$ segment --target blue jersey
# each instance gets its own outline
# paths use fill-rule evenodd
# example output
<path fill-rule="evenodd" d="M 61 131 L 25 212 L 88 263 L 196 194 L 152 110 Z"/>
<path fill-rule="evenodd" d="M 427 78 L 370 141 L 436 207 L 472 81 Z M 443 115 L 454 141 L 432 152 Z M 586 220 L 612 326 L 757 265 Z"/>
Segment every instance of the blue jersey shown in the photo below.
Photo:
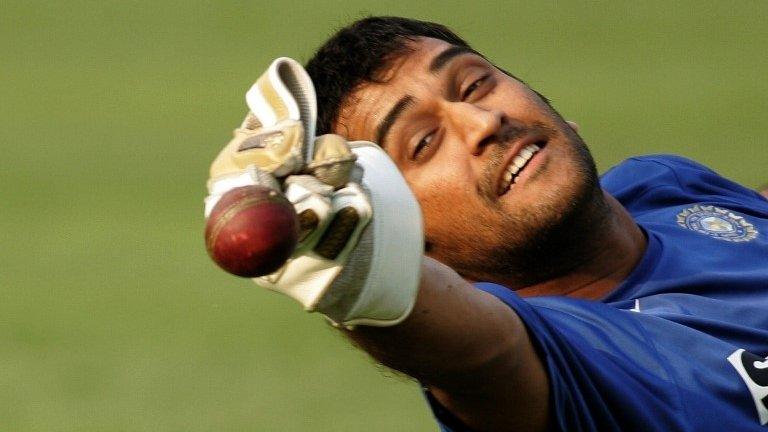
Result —
<path fill-rule="evenodd" d="M 598 302 L 559 297 L 521 298 L 507 287 L 480 282 L 475 286 L 495 296 L 517 312 L 526 325 L 549 374 L 553 423 L 562 431 L 768 431 L 768 233 L 768 202 L 759 194 L 730 181 L 696 163 L 673 155 L 631 158 L 603 175 L 600 184 L 626 207 L 648 237 L 648 247 L 640 263 L 620 286 Z M 428 394 L 428 398 L 443 431 L 460 431 L 465 429 Z"/>

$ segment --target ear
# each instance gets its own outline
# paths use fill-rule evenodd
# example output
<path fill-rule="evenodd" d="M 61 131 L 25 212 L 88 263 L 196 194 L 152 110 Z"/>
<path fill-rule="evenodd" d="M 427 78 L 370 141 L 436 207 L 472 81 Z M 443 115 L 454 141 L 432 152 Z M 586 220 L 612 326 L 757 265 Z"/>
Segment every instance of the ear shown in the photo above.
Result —
<path fill-rule="evenodd" d="M 578 133 L 580 127 L 579 126 L 576 122 L 570 121 L 567 120 L 566 122 L 574 131 Z"/>

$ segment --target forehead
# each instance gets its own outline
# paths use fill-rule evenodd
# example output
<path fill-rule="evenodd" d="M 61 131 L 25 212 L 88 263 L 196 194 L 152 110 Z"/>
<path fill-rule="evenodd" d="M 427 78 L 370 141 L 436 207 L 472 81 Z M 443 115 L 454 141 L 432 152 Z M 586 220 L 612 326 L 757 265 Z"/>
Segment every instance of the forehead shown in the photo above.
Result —
<path fill-rule="evenodd" d="M 364 140 L 375 141 L 376 128 L 383 120 L 388 110 L 392 108 L 403 95 L 413 93 L 419 88 L 428 88 L 436 83 L 437 79 L 436 75 L 430 71 L 430 63 L 436 57 L 453 46 L 445 41 L 429 38 L 420 38 L 407 44 L 408 50 L 402 55 L 393 60 L 379 76 L 377 82 L 366 82 L 357 87 L 345 100 L 342 104 L 339 117 L 333 127 L 334 132 L 345 136 L 351 140 Z"/>

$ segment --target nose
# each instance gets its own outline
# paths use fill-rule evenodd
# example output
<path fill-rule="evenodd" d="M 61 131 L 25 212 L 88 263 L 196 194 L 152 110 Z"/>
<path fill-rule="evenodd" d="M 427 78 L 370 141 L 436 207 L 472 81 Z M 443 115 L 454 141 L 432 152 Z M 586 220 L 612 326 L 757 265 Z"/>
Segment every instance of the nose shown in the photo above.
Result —
<path fill-rule="evenodd" d="M 504 113 L 499 110 L 489 109 L 465 102 L 450 102 L 445 109 L 448 122 L 451 127 L 454 131 L 465 144 L 473 155 L 477 155 L 481 154 L 486 144 L 494 141 L 490 138 L 497 136 L 502 125 Z"/>

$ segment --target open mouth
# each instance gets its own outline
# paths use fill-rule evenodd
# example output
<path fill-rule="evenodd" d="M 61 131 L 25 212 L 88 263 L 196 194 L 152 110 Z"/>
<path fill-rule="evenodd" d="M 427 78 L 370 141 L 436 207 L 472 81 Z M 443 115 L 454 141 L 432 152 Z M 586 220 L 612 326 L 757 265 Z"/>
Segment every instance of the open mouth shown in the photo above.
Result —
<path fill-rule="evenodd" d="M 505 169 L 499 184 L 498 194 L 502 195 L 509 191 L 515 184 L 523 171 L 534 156 L 544 148 L 546 144 L 546 140 L 541 140 L 534 143 L 524 146 L 511 160 Z"/>

